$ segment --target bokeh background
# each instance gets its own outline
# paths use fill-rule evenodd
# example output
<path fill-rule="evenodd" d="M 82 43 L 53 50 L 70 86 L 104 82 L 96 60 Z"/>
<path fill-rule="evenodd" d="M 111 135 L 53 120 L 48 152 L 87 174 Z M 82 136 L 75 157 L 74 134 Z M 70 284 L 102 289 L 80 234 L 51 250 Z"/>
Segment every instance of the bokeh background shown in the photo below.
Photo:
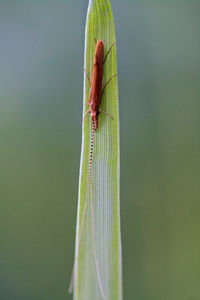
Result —
<path fill-rule="evenodd" d="M 111 0 L 115 20 L 118 63 L 121 136 L 121 205 L 124 299 L 153 300 L 200 300 L 200 105 L 200 4 L 199 0 L 179 1 Z M 84 34 L 84 28 L 88 1 L 60 0 L 34 0 L 7 1 L 1 0 L 0 5 L 0 300 L 55 300 L 73 299 L 67 292 L 73 261 L 81 138 Z"/>

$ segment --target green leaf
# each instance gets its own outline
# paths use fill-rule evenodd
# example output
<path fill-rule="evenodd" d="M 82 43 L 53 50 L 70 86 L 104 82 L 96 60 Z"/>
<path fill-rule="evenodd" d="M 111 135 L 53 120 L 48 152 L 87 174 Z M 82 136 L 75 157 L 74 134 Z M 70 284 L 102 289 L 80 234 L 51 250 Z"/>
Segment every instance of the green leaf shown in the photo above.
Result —
<path fill-rule="evenodd" d="M 105 294 L 105 299 L 122 299 L 122 278 L 121 255 L 120 215 L 119 198 L 119 124 L 118 95 L 117 76 L 109 82 L 104 91 L 100 107 L 105 111 L 113 116 L 113 119 L 100 112 L 98 120 L 98 128 L 94 134 L 93 162 L 92 163 L 92 189 L 88 182 L 89 158 L 90 153 L 91 133 L 91 119 L 89 113 L 83 122 L 82 137 L 82 145 L 79 184 L 78 214 L 77 219 L 76 242 L 74 282 L 74 300 L 95 300 L 102 299 L 103 293 Z M 115 40 L 114 26 L 111 8 L 108 0 L 91 0 L 89 4 L 86 23 L 85 44 L 85 60 L 84 65 L 90 77 L 95 48 L 95 39 L 99 40 L 103 40 L 105 54 Z M 116 43 L 109 53 L 104 65 L 103 86 L 111 76 L 117 73 L 116 60 Z M 84 78 L 84 86 L 83 115 L 88 109 L 88 105 L 89 83 L 86 75 Z M 85 202 L 87 198 L 87 204 L 83 226 L 82 224 Z M 94 209 L 94 226 L 92 226 L 92 202 Z M 100 285 L 99 281 L 101 281 L 102 287 L 102 293 L 100 290 Z M 98 280 L 98 267 L 100 280 Z M 93 236 L 93 228 L 94 230 L 94 239 Z M 96 265 L 95 262 L 95 254 L 96 256 Z"/>

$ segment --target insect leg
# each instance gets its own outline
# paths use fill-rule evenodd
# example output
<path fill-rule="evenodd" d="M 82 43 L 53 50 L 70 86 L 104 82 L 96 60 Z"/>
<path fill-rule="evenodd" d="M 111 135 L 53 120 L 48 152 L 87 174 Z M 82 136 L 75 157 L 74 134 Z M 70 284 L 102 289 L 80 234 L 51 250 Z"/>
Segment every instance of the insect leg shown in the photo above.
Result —
<path fill-rule="evenodd" d="M 89 112 L 89 110 L 87 110 L 82 119 L 82 121 L 83 123 L 86 117 Z"/>
<path fill-rule="evenodd" d="M 115 43 L 115 41 L 114 41 L 108 50 L 105 56 L 103 64 L 104 62 L 105 64 L 105 62 L 110 51 L 111 50 Z"/>
<path fill-rule="evenodd" d="M 114 119 L 113 116 L 106 112 L 100 108 L 99 107 L 99 111 L 105 114 L 112 119 Z"/>
<path fill-rule="evenodd" d="M 118 76 L 118 74 L 115 74 L 111 76 L 110 79 L 108 79 L 103 88 L 101 94 L 101 98 L 102 100 L 102 96 L 105 89 L 108 84 L 114 77 Z"/>
<path fill-rule="evenodd" d="M 84 66 L 83 69 L 85 72 L 87 78 L 90 84 L 90 78 Z"/>
<path fill-rule="evenodd" d="M 97 40 L 98 39 L 94 38 L 95 43 L 97 44 Z"/>

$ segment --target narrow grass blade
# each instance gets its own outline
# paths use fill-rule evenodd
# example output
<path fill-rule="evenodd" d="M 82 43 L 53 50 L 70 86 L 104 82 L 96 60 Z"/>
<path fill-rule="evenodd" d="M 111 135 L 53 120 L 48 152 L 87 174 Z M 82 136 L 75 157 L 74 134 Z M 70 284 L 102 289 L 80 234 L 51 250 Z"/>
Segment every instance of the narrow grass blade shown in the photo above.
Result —
<path fill-rule="evenodd" d="M 104 92 L 100 108 L 106 112 L 113 116 L 113 120 L 100 111 L 99 118 L 99 125 L 97 130 L 94 135 L 93 161 L 92 168 L 92 193 L 88 187 L 88 177 L 91 131 L 91 125 L 90 114 L 86 117 L 83 123 L 81 160 L 80 171 L 78 208 L 76 238 L 75 267 L 74 272 L 74 300 L 94 300 L 103 299 L 98 280 L 97 267 L 95 263 L 95 255 L 98 263 L 99 273 L 105 299 L 114 300 L 122 299 L 121 248 L 119 201 L 119 125 L 118 96 L 117 77 L 114 77 L 108 84 Z M 95 47 L 95 39 L 102 39 L 104 43 L 105 54 L 115 40 L 114 25 L 110 5 L 108 0 L 91 0 L 89 4 L 86 23 L 85 44 L 85 60 L 84 65 L 89 75 L 91 71 Z M 117 74 L 116 59 L 116 44 L 109 53 L 104 66 L 103 86 L 112 75 Z M 88 105 L 89 83 L 86 74 L 84 80 L 84 89 L 83 116 L 88 109 Z M 85 215 L 83 226 L 81 226 L 83 218 L 84 210 L 85 209 Z M 85 208 L 85 202 L 87 198 L 87 207 Z M 94 254 L 94 245 L 96 249 Z"/>

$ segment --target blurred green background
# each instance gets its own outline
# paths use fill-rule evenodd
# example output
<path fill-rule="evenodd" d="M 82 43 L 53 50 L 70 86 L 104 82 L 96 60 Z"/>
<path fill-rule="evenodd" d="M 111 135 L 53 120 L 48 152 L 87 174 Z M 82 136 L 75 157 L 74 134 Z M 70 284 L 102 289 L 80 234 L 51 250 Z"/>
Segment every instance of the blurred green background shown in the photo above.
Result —
<path fill-rule="evenodd" d="M 199 0 L 179 1 L 111 0 L 115 20 L 117 45 L 121 135 L 121 205 L 124 299 L 153 300 L 200 300 L 200 294 L 200 82 L 200 4 Z M 55 300 L 73 299 L 67 292 L 73 261 L 81 138 L 84 36 L 84 28 L 88 1 L 53 0 L 1 1 L 0 6 L 0 300 Z"/>

